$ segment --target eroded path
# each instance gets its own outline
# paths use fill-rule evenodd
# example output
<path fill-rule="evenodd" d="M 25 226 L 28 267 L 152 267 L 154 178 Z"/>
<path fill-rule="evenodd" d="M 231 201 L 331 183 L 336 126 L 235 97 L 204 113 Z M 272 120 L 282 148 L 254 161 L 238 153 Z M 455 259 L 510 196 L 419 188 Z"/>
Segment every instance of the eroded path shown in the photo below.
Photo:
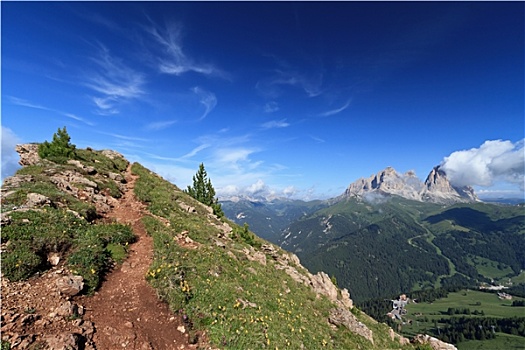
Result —
<path fill-rule="evenodd" d="M 86 309 L 86 314 L 85 318 L 93 322 L 96 330 L 93 340 L 97 349 L 195 349 L 197 345 L 189 345 L 187 334 L 182 332 L 180 317 L 172 313 L 166 304 L 159 300 L 154 289 L 145 281 L 145 276 L 152 261 L 153 253 L 153 245 L 152 238 L 148 236 L 140 218 L 148 213 L 146 207 L 135 198 L 133 190 L 135 185 L 136 178 L 129 166 L 126 174 L 127 190 L 119 202 L 107 217 L 111 220 L 131 225 L 138 241 L 130 246 L 128 259 L 118 268 L 109 275 L 96 294 L 92 297 L 86 297 L 83 303 Z"/>

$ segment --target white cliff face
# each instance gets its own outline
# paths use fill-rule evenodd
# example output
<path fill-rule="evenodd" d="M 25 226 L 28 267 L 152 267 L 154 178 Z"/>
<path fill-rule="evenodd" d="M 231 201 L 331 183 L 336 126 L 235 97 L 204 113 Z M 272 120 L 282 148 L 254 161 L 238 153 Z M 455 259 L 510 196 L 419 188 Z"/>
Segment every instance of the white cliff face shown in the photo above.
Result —
<path fill-rule="evenodd" d="M 438 203 L 445 203 L 468 202 L 479 201 L 472 188 L 468 186 L 462 187 L 454 187 L 448 180 L 444 171 L 437 167 L 433 168 L 425 181 L 423 189 L 421 193 L 421 197 L 423 201 Z"/>
<path fill-rule="evenodd" d="M 424 183 L 419 180 L 414 172 L 410 171 L 404 174 L 399 174 L 391 166 L 368 178 L 362 178 L 349 185 L 342 198 L 354 196 L 365 197 L 374 193 L 382 195 L 397 195 L 407 199 L 427 202 L 440 203 L 444 203 L 469 202 L 478 200 L 473 191 L 470 187 L 457 188 L 453 187 L 448 180 L 445 173 L 437 167 L 432 170 Z"/>

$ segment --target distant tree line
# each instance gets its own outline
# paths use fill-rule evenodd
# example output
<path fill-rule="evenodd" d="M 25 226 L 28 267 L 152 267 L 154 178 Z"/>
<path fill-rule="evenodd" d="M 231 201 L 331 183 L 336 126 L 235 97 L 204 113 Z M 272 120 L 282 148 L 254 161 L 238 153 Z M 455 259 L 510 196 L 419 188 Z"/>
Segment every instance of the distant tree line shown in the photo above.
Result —
<path fill-rule="evenodd" d="M 449 307 L 447 310 L 446 314 L 451 315 L 460 315 L 458 314 L 465 315 L 479 315 L 484 316 L 484 312 L 483 310 L 479 311 L 477 310 L 471 311 L 470 308 L 455 308 Z"/>
<path fill-rule="evenodd" d="M 386 315 L 392 308 L 392 300 L 397 299 L 399 295 L 391 295 L 387 298 L 376 298 L 357 303 L 356 304 L 362 311 L 377 320 L 385 322 L 389 319 Z M 438 299 L 446 298 L 450 292 L 457 292 L 463 288 L 456 286 L 448 288 L 439 288 L 423 290 L 411 292 L 409 296 L 411 300 L 416 300 L 418 303 L 423 302 L 431 303 Z"/>
<path fill-rule="evenodd" d="M 525 298 L 525 283 L 522 283 L 511 287 L 506 290 L 507 293 L 515 296 Z"/>
<path fill-rule="evenodd" d="M 455 344 L 467 340 L 485 340 L 494 338 L 496 332 L 500 332 L 525 337 L 525 317 L 502 318 L 482 317 L 453 317 L 449 318 L 442 318 L 436 321 L 447 324 L 441 328 L 434 330 L 434 335 L 445 342 L 450 342 Z"/>
<path fill-rule="evenodd" d="M 513 307 L 525 307 L 525 300 L 514 300 L 511 305 Z"/>

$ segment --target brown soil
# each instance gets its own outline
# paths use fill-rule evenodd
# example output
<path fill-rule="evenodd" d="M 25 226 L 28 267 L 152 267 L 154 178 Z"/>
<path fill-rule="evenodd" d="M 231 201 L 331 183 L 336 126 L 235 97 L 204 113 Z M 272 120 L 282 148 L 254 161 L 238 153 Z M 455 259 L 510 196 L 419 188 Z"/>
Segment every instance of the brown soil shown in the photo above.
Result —
<path fill-rule="evenodd" d="M 58 315 L 56 310 L 69 301 L 56 290 L 56 280 L 68 272 L 63 263 L 27 281 L 21 282 L 7 282 L 3 277 L 1 290 L 2 304 L 2 339 L 9 340 L 14 349 L 32 348 L 37 344 L 43 346 L 52 338 L 59 338 L 69 334 L 78 334 L 89 340 L 86 349 L 198 349 L 210 348 L 204 343 L 205 337 L 199 333 L 199 344 L 189 344 L 188 328 L 183 322 L 181 316 L 170 311 L 167 304 L 159 300 L 154 289 L 146 281 L 145 276 L 153 256 L 153 239 L 147 235 L 140 218 L 145 215 L 150 215 L 145 206 L 134 197 L 133 190 L 136 179 L 128 167 L 126 178 L 128 187 L 119 202 L 108 214 L 105 220 L 114 221 L 131 225 L 138 241 L 130 246 L 129 255 L 126 261 L 107 276 L 100 289 L 92 296 L 78 296 L 70 299 L 72 303 L 84 308 L 85 312 L 81 319 Z M 67 349 L 85 348 L 81 347 L 67 347 Z"/>

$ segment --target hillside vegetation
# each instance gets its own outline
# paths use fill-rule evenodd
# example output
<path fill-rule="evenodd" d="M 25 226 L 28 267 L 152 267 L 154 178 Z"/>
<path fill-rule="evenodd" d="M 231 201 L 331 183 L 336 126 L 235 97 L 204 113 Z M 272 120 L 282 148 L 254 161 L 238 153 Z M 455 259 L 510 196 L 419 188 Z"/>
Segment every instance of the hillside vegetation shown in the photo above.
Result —
<path fill-rule="evenodd" d="M 308 268 L 314 271 L 322 270 L 336 277 L 340 285 L 349 289 L 354 300 L 359 303 L 372 298 L 383 297 L 390 298 L 401 293 L 437 287 L 476 286 L 482 283 L 507 283 L 513 279 L 517 280 L 521 270 L 525 268 L 525 215 L 521 206 L 505 206 L 481 203 L 459 204 L 448 206 L 408 200 L 392 195 L 372 203 L 358 198 L 349 198 L 295 222 L 283 233 L 280 242 L 282 247 L 297 254 Z"/>
<path fill-rule="evenodd" d="M 43 159 L 37 155 L 38 145 L 23 145 L 18 148 L 23 166 L 14 177 L 5 180 L 2 189 L 2 299 L 17 296 L 16 288 L 39 288 L 40 282 L 70 273 L 72 277 L 81 276 L 85 286 L 78 290 L 87 297 L 98 289 L 105 279 L 110 280 L 114 269 L 124 261 L 136 238 L 131 226 L 108 220 L 106 214 L 119 204 L 120 199 L 128 190 L 124 176 L 131 172 L 135 177 L 133 190 L 137 199 L 146 204 L 147 214 L 139 218 L 153 241 L 153 262 L 144 277 L 181 321 L 189 343 L 208 344 L 212 348 L 231 349 L 395 349 L 430 348 L 426 345 L 413 345 L 395 333 L 385 324 L 377 322 L 353 306 L 347 291 L 338 289 L 324 272 L 312 275 L 300 263 L 297 257 L 255 236 L 246 225 L 242 227 L 215 215 L 213 208 L 202 204 L 175 186 L 137 163 L 131 166 L 121 155 L 112 151 L 81 150 L 71 145 L 65 130 L 56 137 L 68 140 L 59 144 L 71 151 L 54 154 L 52 150 L 54 143 L 47 144 Z M 49 319 L 37 308 L 18 310 L 16 304 L 8 303 L 11 307 L 2 310 L 3 321 L 2 349 L 22 342 L 38 344 L 43 348 L 53 348 L 46 334 L 69 327 L 83 327 L 83 333 L 75 335 L 77 348 L 94 349 L 93 333 L 101 332 L 96 321 L 82 320 L 82 313 L 77 311 L 54 315 Z M 28 334 L 29 329 L 39 329 L 44 333 Z M 79 296 L 65 302 L 74 304 Z M 16 284 L 29 278 L 29 283 Z M 53 283 L 45 288 L 57 288 Z"/>

